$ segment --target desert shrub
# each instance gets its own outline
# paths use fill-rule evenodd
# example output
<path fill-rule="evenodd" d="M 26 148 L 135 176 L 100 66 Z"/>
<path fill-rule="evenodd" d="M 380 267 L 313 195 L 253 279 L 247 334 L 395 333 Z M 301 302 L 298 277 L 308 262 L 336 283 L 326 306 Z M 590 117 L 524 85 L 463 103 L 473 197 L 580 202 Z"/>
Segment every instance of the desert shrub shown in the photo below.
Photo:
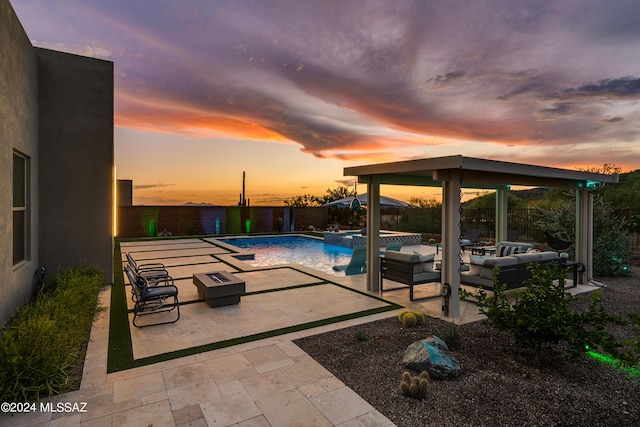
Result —
<path fill-rule="evenodd" d="M 103 283 L 103 273 L 99 268 L 92 266 L 81 266 L 62 271 L 46 284 L 44 291 L 39 298 L 21 308 L 0 334 L 0 382 L 3 386 L 0 390 L 0 401 L 36 401 L 42 398 L 76 389 L 81 378 L 82 357 L 89 338 L 89 333 L 96 309 L 98 293 Z"/>
<path fill-rule="evenodd" d="M 423 400 L 426 396 L 428 390 L 429 380 L 429 376 L 427 371 L 423 371 L 417 376 L 412 377 L 409 371 L 404 371 L 400 386 L 400 392 L 405 396 Z"/>
<path fill-rule="evenodd" d="M 457 325 L 453 324 L 448 324 L 444 329 L 442 333 L 442 340 L 446 343 L 448 348 L 454 350 L 460 347 L 460 338 L 459 329 Z"/>
<path fill-rule="evenodd" d="M 628 222 L 623 218 L 618 217 L 610 205 L 604 201 L 597 193 L 594 198 L 593 211 L 593 275 L 603 277 L 629 276 L 630 272 L 628 265 L 628 261 L 630 254 L 630 248 L 629 244 L 630 238 L 627 228 Z M 576 220 L 574 196 L 567 196 L 559 203 L 557 208 L 541 211 L 540 220 L 536 221 L 538 227 L 563 240 L 570 241 L 575 241 L 575 226 Z M 568 251 L 572 257 L 575 250 L 573 246 Z"/>
<path fill-rule="evenodd" d="M 624 346 L 625 346 L 618 356 L 618 358 L 622 365 L 628 366 L 639 365 L 640 359 L 640 316 L 636 313 L 629 313 L 628 317 L 635 330 L 636 333 L 634 337 L 623 342 Z"/>
<path fill-rule="evenodd" d="M 369 338 L 367 333 L 364 331 L 360 330 L 356 332 L 355 336 L 357 341 L 368 341 Z"/>
<path fill-rule="evenodd" d="M 582 355 L 587 347 L 602 350 L 617 357 L 622 346 L 605 328 L 610 324 L 625 324 L 620 316 L 609 315 L 602 306 L 599 291 L 592 292 L 590 305 L 582 312 L 572 310 L 571 306 L 573 301 L 578 298 L 565 291 L 564 287 L 566 271 L 556 262 L 546 266 L 535 264 L 529 266 L 532 276 L 526 288 L 514 292 L 515 302 L 510 302 L 505 294 L 505 287 L 496 283 L 495 296 L 489 297 L 485 291 L 480 289 L 477 295 L 477 302 L 481 313 L 487 316 L 487 321 L 491 326 L 510 333 L 517 344 L 524 348 L 533 350 L 539 358 L 544 349 L 552 348 L 560 342 L 567 343 L 572 355 Z M 553 281 L 560 277 L 558 283 Z"/>

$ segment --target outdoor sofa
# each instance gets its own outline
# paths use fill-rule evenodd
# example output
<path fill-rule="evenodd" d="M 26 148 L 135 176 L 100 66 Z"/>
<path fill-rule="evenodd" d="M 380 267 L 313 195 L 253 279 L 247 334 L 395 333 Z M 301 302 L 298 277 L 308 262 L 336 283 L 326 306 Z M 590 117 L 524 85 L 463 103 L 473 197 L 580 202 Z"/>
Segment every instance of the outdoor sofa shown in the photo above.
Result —
<path fill-rule="evenodd" d="M 495 291 L 494 276 L 494 269 L 499 267 L 499 271 L 497 277 L 497 283 L 501 285 L 505 285 L 506 289 L 514 289 L 526 286 L 526 281 L 531 278 L 531 273 L 528 267 L 532 263 L 546 265 L 554 262 L 561 263 L 561 258 L 557 252 L 551 251 L 539 252 L 529 249 L 529 252 L 522 253 L 514 252 L 508 255 L 487 257 L 471 256 L 471 266 L 468 272 L 462 273 L 460 277 L 461 284 L 476 287 L 482 287 L 483 289 Z"/>

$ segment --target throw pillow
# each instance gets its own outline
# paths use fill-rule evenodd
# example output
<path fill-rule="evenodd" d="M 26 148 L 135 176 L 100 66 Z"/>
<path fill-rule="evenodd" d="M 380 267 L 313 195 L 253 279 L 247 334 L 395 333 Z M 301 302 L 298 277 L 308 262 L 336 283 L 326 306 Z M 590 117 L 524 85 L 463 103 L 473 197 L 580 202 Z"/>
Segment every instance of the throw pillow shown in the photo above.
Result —
<path fill-rule="evenodd" d="M 498 249 L 496 256 L 501 257 L 506 256 L 510 256 L 510 255 L 519 253 L 519 248 L 515 246 L 499 246 Z"/>
<path fill-rule="evenodd" d="M 435 254 L 425 255 L 423 255 L 416 251 L 414 251 L 414 254 L 419 256 L 419 257 L 421 264 L 420 264 L 422 272 L 435 272 L 434 268 L 433 267 L 433 263 L 435 256 Z"/>
<path fill-rule="evenodd" d="M 432 262 L 435 258 L 435 254 L 426 255 L 422 255 L 422 254 L 416 251 L 413 252 L 414 255 L 418 255 L 420 259 L 420 262 Z"/>

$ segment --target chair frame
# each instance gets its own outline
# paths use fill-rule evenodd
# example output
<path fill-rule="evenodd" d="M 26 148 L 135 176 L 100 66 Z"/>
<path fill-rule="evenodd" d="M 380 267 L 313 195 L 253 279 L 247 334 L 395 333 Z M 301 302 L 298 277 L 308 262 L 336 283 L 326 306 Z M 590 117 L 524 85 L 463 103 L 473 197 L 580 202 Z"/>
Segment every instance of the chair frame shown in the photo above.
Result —
<path fill-rule="evenodd" d="M 173 283 L 173 279 L 169 276 L 164 279 L 164 285 L 151 286 L 146 278 L 136 273 L 131 265 L 125 265 L 125 271 L 131 284 L 132 298 L 135 304 L 133 310 L 134 316 L 132 321 L 133 325 L 139 328 L 150 326 L 176 323 L 180 317 L 180 309 L 178 297 L 178 289 Z M 136 322 L 139 317 L 176 310 L 177 314 L 176 318 L 172 320 L 141 325 Z M 172 298 L 172 301 L 168 306 L 166 301 Z"/>
<path fill-rule="evenodd" d="M 164 264 L 160 263 L 152 263 L 138 264 L 130 253 L 126 253 L 127 262 L 137 275 L 145 278 L 151 286 L 155 286 L 159 283 L 164 282 L 170 276 Z"/>

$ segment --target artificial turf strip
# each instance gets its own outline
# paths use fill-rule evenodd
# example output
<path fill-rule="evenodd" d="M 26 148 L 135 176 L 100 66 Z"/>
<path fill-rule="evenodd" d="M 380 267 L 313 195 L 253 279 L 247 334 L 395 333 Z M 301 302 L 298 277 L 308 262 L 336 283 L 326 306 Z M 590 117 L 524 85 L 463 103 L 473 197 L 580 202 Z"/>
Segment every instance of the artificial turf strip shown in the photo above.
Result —
<path fill-rule="evenodd" d="M 115 372 L 121 370 L 128 369 L 129 364 L 128 361 L 133 359 L 133 355 L 126 301 L 126 296 L 121 259 L 120 242 L 116 239 L 114 251 L 114 282 L 112 286 L 111 297 L 109 335 L 107 369 L 107 373 Z"/>
<path fill-rule="evenodd" d="M 217 342 L 140 359 L 134 360 L 129 325 L 129 321 L 124 280 L 121 260 L 120 242 L 116 241 L 114 252 L 114 283 L 112 287 L 110 314 L 109 341 L 107 368 L 107 373 L 111 373 L 156 363 L 195 354 L 294 332 L 384 312 L 403 308 L 400 305 L 333 282 L 326 282 L 357 293 L 385 302 L 388 306 L 357 312 L 260 333 Z M 315 286 L 321 283 L 315 283 L 285 288 L 288 289 L 298 287 Z M 319 277 L 310 275 L 319 279 Z M 310 274 L 300 271 L 305 274 Z"/>

